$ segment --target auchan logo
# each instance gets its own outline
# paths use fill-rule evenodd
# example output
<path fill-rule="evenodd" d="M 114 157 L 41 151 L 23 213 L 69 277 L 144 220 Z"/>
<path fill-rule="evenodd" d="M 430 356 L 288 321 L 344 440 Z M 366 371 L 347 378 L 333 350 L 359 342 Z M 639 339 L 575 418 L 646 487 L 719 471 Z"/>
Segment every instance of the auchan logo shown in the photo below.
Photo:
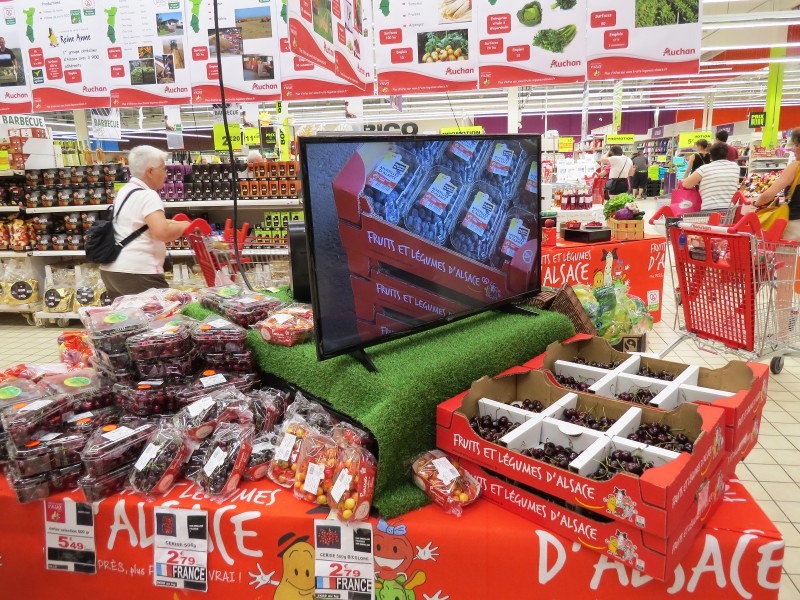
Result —
<path fill-rule="evenodd" d="M 553 59 L 550 66 L 552 68 L 575 67 L 581 67 L 581 61 L 573 60 L 563 60 L 561 61 Z"/>
<path fill-rule="evenodd" d="M 447 75 L 463 75 L 474 74 L 475 71 L 474 68 L 468 68 L 464 67 L 454 68 L 447 67 L 445 73 Z"/>
<path fill-rule="evenodd" d="M 6 91 L 5 94 L 5 99 L 26 99 L 27 95 L 22 93 L 10 92 Z"/>
<path fill-rule="evenodd" d="M 83 86 L 82 89 L 83 93 L 95 93 L 106 92 L 108 91 L 106 87 L 102 86 Z"/>
<path fill-rule="evenodd" d="M 270 91 L 277 90 L 278 88 L 277 84 L 265 83 L 260 83 L 254 82 L 251 89 L 254 91 Z"/>
<path fill-rule="evenodd" d="M 188 88 L 179 86 L 175 86 L 171 87 L 169 86 L 165 86 L 164 90 L 166 94 L 167 93 L 177 94 L 178 93 L 188 93 Z"/>
<path fill-rule="evenodd" d="M 685 48 L 673 49 L 666 47 L 663 53 L 663 56 L 687 56 L 696 55 L 697 50 L 693 48 Z"/>

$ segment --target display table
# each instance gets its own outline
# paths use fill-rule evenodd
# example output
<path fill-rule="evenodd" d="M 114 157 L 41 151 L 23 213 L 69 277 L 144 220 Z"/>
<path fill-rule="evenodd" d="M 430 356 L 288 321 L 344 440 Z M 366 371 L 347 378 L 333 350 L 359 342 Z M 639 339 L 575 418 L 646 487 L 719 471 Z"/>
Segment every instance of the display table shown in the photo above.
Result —
<path fill-rule="evenodd" d="M 565 315 L 543 311 L 538 317 L 489 312 L 429 331 L 377 346 L 368 351 L 379 371 L 372 374 L 348 355 L 321 362 L 317 362 L 314 344 L 308 343 L 289 348 L 263 342 L 258 331 L 248 333 L 248 343 L 256 355 L 259 367 L 327 402 L 335 409 L 361 423 L 375 435 L 378 443 L 379 470 L 375 502 L 385 515 L 394 516 L 424 505 L 425 497 L 404 477 L 410 460 L 418 453 L 435 447 L 435 410 L 437 405 L 465 389 L 482 376 L 503 371 L 537 356 L 552 342 L 566 339 L 574 334 L 574 328 Z M 184 309 L 191 317 L 203 318 L 211 312 L 195 304 Z"/>
<path fill-rule="evenodd" d="M 718 509 L 713 513 L 686 558 L 667 582 L 658 582 L 633 572 L 622 564 L 547 531 L 482 499 L 467 509 L 461 519 L 447 515 L 434 505 L 402 516 L 402 521 L 389 521 L 392 530 L 379 532 L 373 519 L 375 563 L 377 575 L 403 591 L 397 578 L 402 571 L 417 584 L 412 594 L 382 597 L 427 600 L 476 600 L 490 598 L 535 598 L 539 600 L 635 598 L 658 600 L 670 598 L 777 599 L 784 547 L 780 534 L 740 483 L 732 480 Z M 4 482 L 0 480 L 0 588 L 8 597 L 41 600 L 55 598 L 176 599 L 201 597 L 199 593 L 153 587 L 154 505 L 135 495 L 114 496 L 96 504 L 95 531 L 98 573 L 94 575 L 45 571 L 43 502 L 19 505 Z M 158 502 L 185 508 L 201 508 L 209 511 L 209 534 L 212 544 L 208 559 L 209 588 L 204 598 L 242 598 L 288 600 L 311 600 L 313 593 L 314 518 L 326 518 L 327 511 L 318 512 L 268 481 L 244 485 L 232 500 L 221 505 L 202 499 L 186 481 Z M 50 499 L 83 500 L 79 493 Z"/>
<path fill-rule="evenodd" d="M 656 322 L 660 321 L 661 317 L 663 284 L 666 254 L 666 237 L 647 235 L 643 239 L 627 241 L 612 240 L 605 243 L 583 244 L 560 240 L 556 247 L 542 247 L 542 285 L 557 288 L 567 284 L 584 284 L 594 288 L 610 284 L 621 280 L 629 286 L 629 293 L 642 299 Z"/>

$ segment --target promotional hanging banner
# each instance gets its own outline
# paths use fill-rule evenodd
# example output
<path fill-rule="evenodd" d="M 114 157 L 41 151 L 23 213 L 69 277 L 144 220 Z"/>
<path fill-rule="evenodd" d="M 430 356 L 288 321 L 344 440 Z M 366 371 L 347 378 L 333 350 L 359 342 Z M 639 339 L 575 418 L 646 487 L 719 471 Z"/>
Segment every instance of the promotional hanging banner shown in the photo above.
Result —
<path fill-rule="evenodd" d="M 107 24 L 108 16 L 95 0 L 66 0 L 56 3 L 37 0 L 19 0 L 16 5 L 20 24 L 22 48 L 30 63 L 33 110 L 37 112 L 99 108 L 110 107 L 110 68 L 107 50 L 110 44 L 110 32 Z"/>
<path fill-rule="evenodd" d="M 254 102 L 275 100 L 280 97 L 280 68 L 278 62 L 279 44 L 275 24 L 278 19 L 280 0 L 252 1 L 231 0 L 218 3 L 219 30 L 219 49 L 223 71 L 222 76 L 227 102 Z M 211 0 L 186 0 L 184 18 L 192 93 L 192 102 L 196 104 L 220 102 L 218 52 L 213 14 L 214 4 Z"/>
<path fill-rule="evenodd" d="M 560 84 L 584 81 L 586 75 L 586 0 L 572 0 L 565 2 L 514 0 L 499 3 L 495 0 L 478 0 L 479 68 L 479 82 L 481 88 L 495 88 L 515 86 Z M 444 6 L 458 6 L 470 0 L 450 0 Z"/>
<path fill-rule="evenodd" d="M 587 0 L 587 73 L 590 80 L 623 79 L 698 73 L 701 52 L 702 22 L 702 4 L 697 0 L 684 0 L 669 2 L 658 0 Z"/>
<path fill-rule="evenodd" d="M 110 63 L 111 107 L 127 107 L 181 105 L 189 104 L 191 100 L 191 89 L 186 57 L 186 41 L 184 26 L 183 3 L 179 0 L 153 0 L 146 11 L 137 3 L 123 3 L 118 0 L 97 0 L 101 5 L 106 20 L 107 54 Z"/>
<path fill-rule="evenodd" d="M 91 109 L 92 138 L 96 139 L 117 140 L 122 140 L 122 132 L 120 112 L 118 108 L 103 108 L 99 109 Z"/>
<path fill-rule="evenodd" d="M 32 112 L 32 99 L 29 78 L 34 74 L 28 66 L 27 53 L 23 52 L 20 38 L 23 34 L 20 19 L 25 17 L 19 12 L 16 1 L 0 0 L 0 10 L 2 10 L 2 20 L 0 20 L 0 38 L 2 42 L 0 46 L 0 85 L 3 89 L 0 95 L 0 114 L 27 113 Z M 43 76 L 40 70 L 38 77 Z"/>
<path fill-rule="evenodd" d="M 478 81 L 478 54 L 479 48 L 477 16 L 471 0 L 434 2 L 386 0 L 373 0 L 373 4 L 378 90 L 379 95 L 393 95 L 411 93 L 428 93 L 477 89 Z"/>
<path fill-rule="evenodd" d="M 167 145 L 170 150 L 184 149 L 183 126 L 181 120 L 181 114 L 180 107 L 174 106 L 168 106 L 164 108 L 164 127 L 166 131 Z"/>

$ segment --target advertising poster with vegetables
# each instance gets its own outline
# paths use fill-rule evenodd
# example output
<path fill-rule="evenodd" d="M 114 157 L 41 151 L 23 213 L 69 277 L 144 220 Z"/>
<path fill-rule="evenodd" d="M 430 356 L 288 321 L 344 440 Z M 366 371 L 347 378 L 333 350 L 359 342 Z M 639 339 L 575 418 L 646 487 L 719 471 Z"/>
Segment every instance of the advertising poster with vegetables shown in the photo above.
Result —
<path fill-rule="evenodd" d="M 148 106 L 181 105 L 190 104 L 191 90 L 185 47 L 183 3 L 178 0 L 154 0 L 149 11 L 142 10 L 141 6 L 113 0 L 101 0 L 106 18 L 108 44 L 107 53 L 110 64 L 111 103 L 114 108 Z"/>
<path fill-rule="evenodd" d="M 109 87 L 110 69 L 107 56 L 107 49 L 110 44 L 108 36 L 108 14 L 93 0 L 66 0 L 58 2 L 46 2 L 30 0 L 21 0 L 16 4 L 23 51 L 27 57 L 30 68 L 30 85 L 32 90 L 33 108 L 34 112 L 98 108 L 110 106 L 110 91 Z"/>
<path fill-rule="evenodd" d="M 196 104 L 220 102 L 218 56 L 219 51 L 222 65 L 226 102 L 254 102 L 274 100 L 280 98 L 279 39 L 275 26 L 278 15 L 278 0 L 222 0 L 218 1 L 219 37 L 219 49 L 217 45 L 214 18 L 214 3 L 210 0 L 185 0 L 184 29 L 186 39 L 192 89 L 192 102 Z"/>
<path fill-rule="evenodd" d="M 288 23 L 281 17 L 277 22 L 278 35 L 280 40 L 281 86 L 282 98 L 286 100 L 304 100 L 371 96 L 374 92 L 374 84 L 371 80 L 363 87 L 346 81 L 339 77 L 331 70 L 318 66 L 306 59 L 292 52 L 290 47 Z"/>
<path fill-rule="evenodd" d="M 0 98 L 0 114 L 28 113 L 32 111 L 31 93 L 27 79 L 29 71 L 26 56 L 22 50 L 20 36 L 23 34 L 19 20 L 24 18 L 14 1 L 0 0 L 0 9 L 3 13 L 0 22 L 0 85 L 3 89 Z"/>
<path fill-rule="evenodd" d="M 371 38 L 367 37 L 370 29 L 369 16 L 369 5 L 363 0 L 288 0 L 289 21 L 289 38 L 292 52 L 312 63 L 332 71 L 340 78 L 354 85 L 364 88 L 374 78 L 373 67 L 374 63 Z"/>
<path fill-rule="evenodd" d="M 382 95 L 452 91 L 476 89 L 478 76 L 478 38 L 477 17 L 472 0 L 435 0 L 427 2 L 420 0 L 374 0 L 376 62 L 378 73 L 378 93 Z"/>
<path fill-rule="evenodd" d="M 480 45 L 479 56 L 479 80 L 481 88 L 491 88 L 528 85 L 572 83 L 585 80 L 585 22 L 586 0 L 478 0 Z"/>
<path fill-rule="evenodd" d="M 588 0 L 588 79 L 593 80 L 619 79 L 688 74 L 696 74 L 699 70 L 701 35 L 702 6 L 699 0 Z"/>

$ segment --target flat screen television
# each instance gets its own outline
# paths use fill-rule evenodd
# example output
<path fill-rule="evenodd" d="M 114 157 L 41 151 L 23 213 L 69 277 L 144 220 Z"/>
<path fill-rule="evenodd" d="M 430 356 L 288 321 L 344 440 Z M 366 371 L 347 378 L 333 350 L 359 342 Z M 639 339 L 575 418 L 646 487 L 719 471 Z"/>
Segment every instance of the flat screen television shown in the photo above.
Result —
<path fill-rule="evenodd" d="M 500 135 L 380 136 L 344 135 L 337 137 L 303 137 L 299 141 L 317 353 L 320 360 L 355 351 L 500 306 L 540 291 L 540 136 Z"/>

